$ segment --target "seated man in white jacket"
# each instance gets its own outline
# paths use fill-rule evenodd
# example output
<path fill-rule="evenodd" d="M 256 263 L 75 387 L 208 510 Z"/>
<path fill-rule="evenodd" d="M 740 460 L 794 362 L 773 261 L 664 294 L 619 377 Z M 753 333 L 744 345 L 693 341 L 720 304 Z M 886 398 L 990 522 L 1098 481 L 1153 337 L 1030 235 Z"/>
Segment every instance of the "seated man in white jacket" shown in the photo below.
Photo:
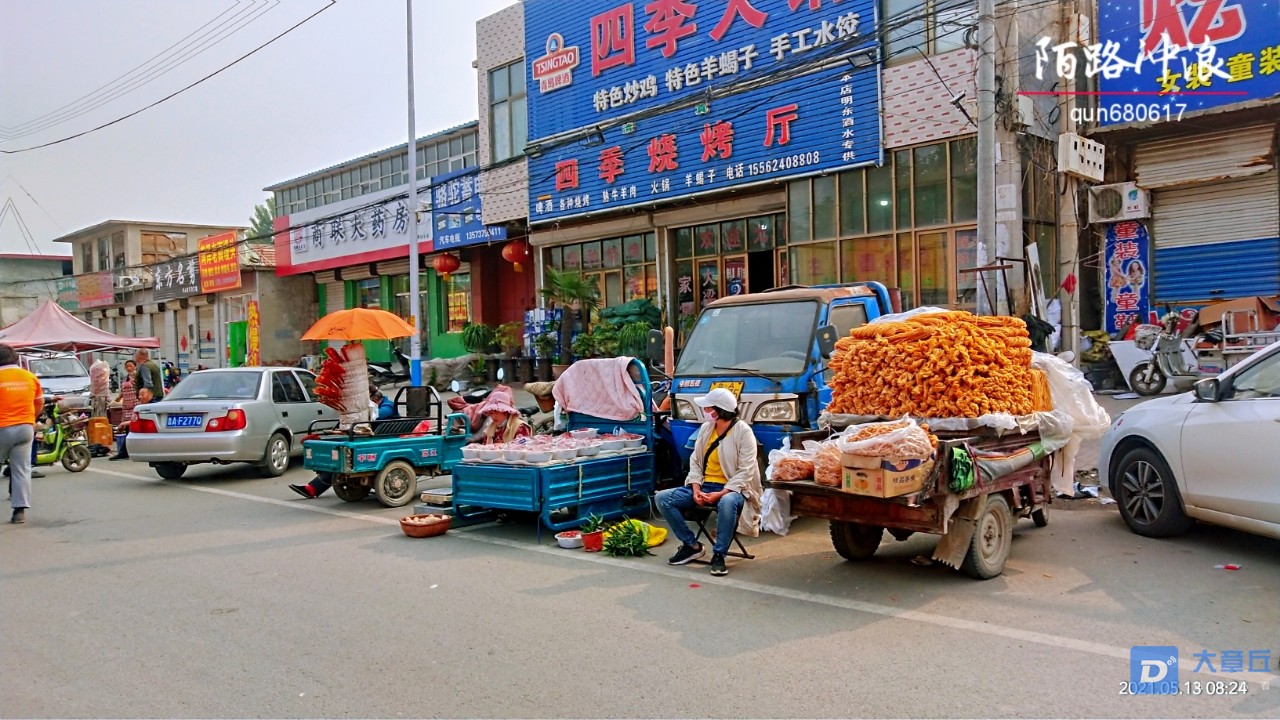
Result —
<path fill-rule="evenodd" d="M 657 497 L 659 511 L 682 544 L 668 564 L 682 565 L 701 557 L 706 553 L 682 514 L 699 506 L 717 508 L 717 529 L 710 568 L 712 575 L 728 575 L 725 559 L 736 529 L 753 536 L 758 534 L 758 520 L 762 487 L 757 456 L 757 441 L 749 425 L 737 419 L 737 400 L 729 390 L 718 388 L 693 401 L 704 409 L 707 420 L 700 429 L 690 461 L 690 470 L 683 486 L 660 492 Z"/>

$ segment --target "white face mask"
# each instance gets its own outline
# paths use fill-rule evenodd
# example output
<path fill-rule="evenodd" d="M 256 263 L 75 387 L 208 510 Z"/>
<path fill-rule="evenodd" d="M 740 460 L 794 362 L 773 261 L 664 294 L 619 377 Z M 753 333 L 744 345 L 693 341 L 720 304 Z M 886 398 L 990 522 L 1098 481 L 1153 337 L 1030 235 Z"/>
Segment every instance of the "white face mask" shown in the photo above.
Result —
<path fill-rule="evenodd" d="M 715 421 L 719 419 L 718 415 L 714 407 L 709 407 L 705 409 L 705 414 L 708 420 Z"/>

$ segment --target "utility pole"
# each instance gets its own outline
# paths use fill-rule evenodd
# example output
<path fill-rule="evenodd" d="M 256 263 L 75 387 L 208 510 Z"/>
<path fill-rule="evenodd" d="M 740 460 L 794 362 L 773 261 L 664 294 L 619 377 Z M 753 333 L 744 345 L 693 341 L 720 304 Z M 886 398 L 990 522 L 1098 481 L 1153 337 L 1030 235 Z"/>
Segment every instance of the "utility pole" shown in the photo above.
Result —
<path fill-rule="evenodd" d="M 1069 291 L 1060 286 L 1058 292 L 1061 298 L 1061 322 L 1062 330 L 1060 341 L 1062 349 L 1074 352 L 1073 364 L 1079 367 L 1080 323 L 1079 283 L 1079 236 L 1077 196 L 1079 181 L 1073 174 L 1059 173 L 1065 177 L 1066 192 L 1058 197 L 1060 222 L 1059 265 L 1064 277 L 1074 277 L 1075 281 L 1069 284 Z M 1074 94 L 1077 88 L 1074 74 L 1063 78 L 1068 101 L 1067 110 L 1062 113 L 1064 133 L 1076 133 L 1075 112 L 1079 98 Z M 1063 26 L 1068 28 L 1079 27 L 1074 19 L 1079 16 L 1079 5 L 1073 4 L 1067 7 L 1068 17 L 1063 18 Z M 1077 29 L 1078 36 L 1070 39 L 1085 45 L 1090 44 L 1090 38 L 1083 36 L 1082 30 Z"/>
<path fill-rule="evenodd" d="M 977 61 L 977 228 L 981 259 L 979 265 L 997 265 L 996 194 L 996 166 L 995 79 L 996 57 L 994 0 L 978 0 L 978 27 L 979 55 Z M 1003 301 L 1002 273 L 996 271 L 985 276 L 979 275 L 979 285 L 988 281 L 996 286 L 996 300 L 993 307 L 985 292 L 978 292 L 979 314 L 996 314 Z"/>
<path fill-rule="evenodd" d="M 421 354 L 422 328 L 417 213 L 416 144 L 415 119 L 412 0 L 406 0 L 407 58 L 407 83 L 408 127 L 407 162 L 409 187 L 408 194 L 409 270 L 409 287 L 410 307 L 413 329 L 410 344 L 410 364 L 411 386 L 422 387 Z"/>

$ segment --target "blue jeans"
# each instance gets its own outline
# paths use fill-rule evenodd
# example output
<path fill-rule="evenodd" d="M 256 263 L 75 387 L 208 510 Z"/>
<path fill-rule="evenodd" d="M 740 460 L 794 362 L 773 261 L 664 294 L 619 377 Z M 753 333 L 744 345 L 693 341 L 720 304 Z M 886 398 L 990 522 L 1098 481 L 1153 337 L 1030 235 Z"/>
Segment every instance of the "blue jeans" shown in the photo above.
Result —
<path fill-rule="evenodd" d="M 678 538 L 684 545 L 692 547 L 697 543 L 696 535 L 689 525 L 683 513 L 701 507 L 694 501 L 692 487 L 687 485 L 658 492 L 656 500 L 661 515 Z M 725 554 L 729 549 L 736 530 L 738 519 L 745 501 L 741 493 L 729 492 L 718 501 L 716 508 L 717 514 L 716 536 L 712 553 Z M 724 487 L 717 483 L 705 483 L 701 485 L 704 492 L 717 492 Z"/>

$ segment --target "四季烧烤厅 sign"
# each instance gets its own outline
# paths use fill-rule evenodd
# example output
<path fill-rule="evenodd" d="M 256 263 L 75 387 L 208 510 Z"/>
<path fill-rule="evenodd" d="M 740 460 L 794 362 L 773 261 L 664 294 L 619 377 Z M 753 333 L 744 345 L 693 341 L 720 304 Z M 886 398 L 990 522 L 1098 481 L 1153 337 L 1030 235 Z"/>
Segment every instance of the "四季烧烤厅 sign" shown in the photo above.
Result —
<path fill-rule="evenodd" d="M 672 199 L 754 183 L 881 161 L 880 98 L 878 65 L 851 62 L 859 50 L 877 54 L 875 1 L 758 0 L 726 2 L 659 0 L 648 2 L 529 0 L 525 3 L 531 223 Z"/>

